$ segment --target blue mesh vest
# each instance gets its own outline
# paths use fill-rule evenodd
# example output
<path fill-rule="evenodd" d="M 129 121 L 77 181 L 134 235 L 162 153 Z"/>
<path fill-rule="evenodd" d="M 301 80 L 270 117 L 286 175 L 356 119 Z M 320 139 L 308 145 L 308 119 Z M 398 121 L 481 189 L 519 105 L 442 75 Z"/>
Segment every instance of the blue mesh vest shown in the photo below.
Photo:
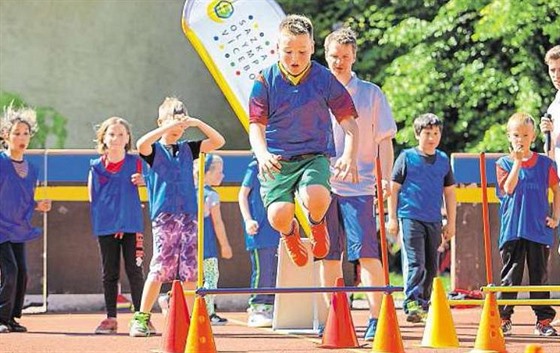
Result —
<path fill-rule="evenodd" d="M 415 147 L 404 151 L 405 155 L 406 171 L 406 177 L 399 194 L 398 199 L 398 217 L 412 219 L 427 222 L 441 222 L 442 218 L 441 213 L 441 209 L 443 197 L 444 179 L 450 168 L 449 159 L 443 151 L 436 150 L 436 159 L 434 164 L 426 163 Z"/>
<path fill-rule="evenodd" d="M 150 216 L 153 221 L 160 213 L 181 214 L 196 214 L 197 210 L 196 194 L 194 189 L 193 170 L 193 156 L 188 144 L 184 141 L 180 141 L 178 145 L 179 150 L 176 156 L 172 156 L 171 152 L 166 149 L 159 141 L 154 144 L 156 151 L 153 163 L 146 174 L 146 180 L 148 192 L 150 208 Z"/>

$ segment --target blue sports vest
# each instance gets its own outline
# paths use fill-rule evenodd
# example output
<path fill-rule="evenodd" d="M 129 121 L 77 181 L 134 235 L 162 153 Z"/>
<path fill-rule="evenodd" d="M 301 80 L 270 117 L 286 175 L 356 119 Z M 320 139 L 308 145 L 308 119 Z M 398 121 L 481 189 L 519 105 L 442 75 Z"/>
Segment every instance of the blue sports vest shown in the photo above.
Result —
<path fill-rule="evenodd" d="M 153 221 L 160 213 L 181 214 L 192 214 L 196 215 L 197 209 L 196 195 L 194 190 L 193 169 L 193 156 L 190 148 L 187 142 L 183 141 L 178 143 L 179 150 L 175 158 L 159 141 L 154 144 L 156 151 L 153 163 L 146 174 L 146 180 L 148 192 L 150 208 L 150 216 Z"/>
<path fill-rule="evenodd" d="M 249 235 L 246 233 L 244 223 L 241 225 L 244 233 L 246 249 L 248 250 L 277 247 L 279 242 L 279 232 L 273 229 L 268 220 L 267 213 L 260 195 L 260 183 L 257 176 L 258 174 L 258 164 L 256 160 L 253 160 L 249 165 L 241 185 L 251 189 L 248 196 L 249 209 L 252 217 L 258 223 L 259 227 L 257 234 L 253 235 Z"/>
<path fill-rule="evenodd" d="M 91 197 L 92 197 L 90 210 L 93 234 L 98 236 L 113 234 L 120 232 L 131 233 L 143 232 L 144 228 L 141 204 L 138 192 L 138 187 L 131 182 L 131 176 L 138 172 L 137 167 L 139 161 L 138 157 L 126 154 L 124 162 L 120 171 L 113 173 L 107 171 L 100 158 L 90 160 L 91 189 Z"/>
<path fill-rule="evenodd" d="M 0 152 L 0 243 L 8 242 L 19 243 L 25 242 L 39 237 L 43 233 L 41 229 L 33 227 L 31 221 L 35 206 L 34 196 L 35 188 L 38 177 L 38 172 L 34 165 L 28 162 L 28 173 L 25 178 L 21 178 L 16 171 L 9 156 L 4 152 Z"/>
<path fill-rule="evenodd" d="M 496 192 L 500 202 L 499 211 L 501 222 L 499 241 L 500 250 L 506 242 L 522 238 L 542 244 L 553 246 L 553 229 L 546 226 L 546 218 L 549 213 L 548 191 L 549 185 L 549 169 L 556 164 L 550 158 L 539 155 L 536 164 L 530 168 L 521 168 L 517 185 L 512 195 L 508 195 L 497 187 Z M 509 173 L 513 166 L 513 160 L 508 156 L 503 156 L 495 164 Z"/>
<path fill-rule="evenodd" d="M 398 199 L 398 217 L 412 219 L 425 222 L 442 222 L 441 208 L 443 200 L 444 179 L 449 171 L 450 166 L 449 159 L 445 153 L 436 149 L 436 159 L 433 165 L 425 162 L 416 147 L 404 150 L 406 167 L 406 177 L 399 194 Z"/>

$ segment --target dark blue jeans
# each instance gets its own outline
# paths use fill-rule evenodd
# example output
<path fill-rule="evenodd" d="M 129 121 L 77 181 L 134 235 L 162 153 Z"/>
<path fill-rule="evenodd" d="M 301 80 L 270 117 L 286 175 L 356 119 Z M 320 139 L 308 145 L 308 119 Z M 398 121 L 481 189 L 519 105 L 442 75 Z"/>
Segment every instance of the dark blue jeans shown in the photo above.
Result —
<path fill-rule="evenodd" d="M 412 219 L 404 218 L 400 220 L 403 237 L 403 246 L 402 250 L 404 282 L 405 298 L 403 307 L 406 313 L 406 306 L 410 301 L 415 301 L 427 310 L 431 294 L 433 281 L 437 274 L 439 257 L 437 249 L 441 243 L 442 226 L 441 222 L 424 222 Z"/>
<path fill-rule="evenodd" d="M 259 288 L 276 287 L 277 267 L 278 258 L 277 253 L 277 248 L 264 248 L 260 249 L 254 249 L 249 251 L 252 265 L 251 284 L 251 288 Z M 258 294 L 250 296 L 249 305 L 257 305 L 259 304 L 274 305 L 274 294 Z"/>
<path fill-rule="evenodd" d="M 20 318 L 22 313 L 27 283 L 27 270 L 25 248 L 25 243 L 19 243 L 5 242 L 0 244 L 0 321 L 6 322 L 13 318 Z"/>

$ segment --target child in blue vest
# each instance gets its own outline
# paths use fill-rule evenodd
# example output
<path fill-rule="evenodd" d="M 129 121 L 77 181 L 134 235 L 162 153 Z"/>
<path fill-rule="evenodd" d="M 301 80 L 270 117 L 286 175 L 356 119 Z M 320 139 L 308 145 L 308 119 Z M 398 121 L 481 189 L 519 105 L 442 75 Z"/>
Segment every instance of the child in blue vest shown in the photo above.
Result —
<path fill-rule="evenodd" d="M 499 241 L 500 254 L 502 259 L 501 286 L 515 286 L 521 284 L 526 262 L 528 267 L 529 285 L 547 285 L 547 267 L 550 249 L 554 241 L 554 230 L 558 225 L 560 217 L 560 195 L 558 188 L 559 181 L 554 161 L 529 149 L 535 138 L 535 122 L 529 114 L 517 113 L 510 117 L 507 124 L 508 139 L 511 145 L 511 153 L 501 158 L 496 162 L 497 184 L 496 192 L 500 202 L 499 212 L 501 223 Z M 557 312 L 549 305 L 534 305 L 532 308 L 537 318 L 534 333 L 540 336 L 556 336 L 558 332 L 550 325 Z M 502 328 L 504 335 L 512 335 L 511 317 L 515 306 L 507 305 L 499 308 L 502 321 Z M 550 299 L 550 292 L 530 292 L 530 299 Z M 508 299 L 516 299 L 517 293 L 499 293 L 499 298 Z M 553 194 L 552 214 L 549 210 L 548 193 L 549 188 Z"/>
<path fill-rule="evenodd" d="M 197 204 L 193 176 L 193 162 L 201 152 L 208 153 L 224 145 L 225 141 L 219 132 L 200 120 L 189 116 L 183 103 L 175 98 L 166 98 L 159 108 L 158 127 L 141 137 L 137 143 L 139 154 L 150 165 L 145 175 L 149 200 L 153 239 L 153 255 L 150 265 L 150 270 L 144 286 L 140 310 L 135 313 L 130 327 L 130 337 L 145 337 L 150 334 L 148 325 L 151 310 L 158 296 L 163 282 L 171 282 L 177 278 L 181 280 L 186 291 L 195 289 L 197 276 Z M 185 129 L 196 126 L 207 138 L 201 141 L 180 141 Z M 193 296 L 187 296 L 187 303 L 191 311 L 194 300 Z"/>
<path fill-rule="evenodd" d="M 102 263 L 103 285 L 107 318 L 103 320 L 95 330 L 95 334 L 113 334 L 117 332 L 117 298 L 119 282 L 121 253 L 124 260 L 124 266 L 129 281 L 132 301 L 135 310 L 139 310 L 144 282 L 142 265 L 143 255 L 143 238 L 144 226 L 142 208 L 138 192 L 138 185 L 145 183 L 141 174 L 142 162 L 140 158 L 128 153 L 131 149 L 132 141 L 129 122 L 119 117 L 111 117 L 102 123 L 97 132 L 97 151 L 102 155 L 98 158 L 91 160 L 88 181 L 88 186 L 91 206 L 90 210 L 93 234 L 97 237 Z"/>
<path fill-rule="evenodd" d="M 204 212 L 204 287 L 208 289 L 216 289 L 218 286 L 219 275 L 218 258 L 218 250 L 217 243 L 219 243 L 222 258 L 227 259 L 232 258 L 232 250 L 228 240 L 221 212 L 219 195 L 213 187 L 220 185 L 223 179 L 223 160 L 219 155 L 207 154 L 204 169 Z M 215 311 L 215 295 L 205 295 L 208 316 L 212 325 L 225 325 L 228 320 L 217 315 Z M 194 163 L 195 177 L 198 175 L 198 160 Z"/>
<path fill-rule="evenodd" d="M 396 237 L 401 227 L 403 243 L 402 253 L 403 261 L 403 272 L 405 276 L 405 298 L 403 306 L 409 322 L 417 323 L 425 320 L 431 294 L 433 279 L 437 275 L 439 254 L 438 249 L 443 239 L 448 240 L 455 236 L 456 222 L 456 208 L 455 181 L 448 156 L 437 148 L 441 139 L 442 122 L 435 114 L 422 114 L 414 120 L 414 131 L 419 146 L 403 151 L 396 160 L 393 169 L 391 187 L 391 199 L 389 203 L 388 232 Z M 444 200 L 448 223 L 442 227 L 442 195 Z"/>
<path fill-rule="evenodd" d="M 239 205 L 244 224 L 244 231 L 246 248 L 250 255 L 252 268 L 251 281 L 251 288 L 270 288 L 276 286 L 277 268 L 278 259 L 277 252 L 279 241 L 279 233 L 273 229 L 268 221 L 265 209 L 260 194 L 260 183 L 258 177 L 258 166 L 257 161 L 253 159 L 248 166 L 239 191 Z M 247 325 L 251 327 L 272 327 L 274 294 L 257 294 L 251 296 L 249 300 L 249 315 Z"/>
<path fill-rule="evenodd" d="M 21 317 L 28 279 L 26 257 L 25 243 L 41 236 L 41 229 L 32 226 L 31 221 L 34 210 L 48 212 L 51 208 L 51 200 L 42 200 L 35 202 L 34 195 L 38 177 L 38 169 L 24 157 L 32 136 L 37 131 L 36 112 L 27 108 L 15 109 L 9 105 L 0 123 L 0 136 L 6 150 L 0 152 L 0 269 L 1 276 L 0 289 L 0 333 L 17 332 L 24 332 L 28 330 L 14 319 Z"/>

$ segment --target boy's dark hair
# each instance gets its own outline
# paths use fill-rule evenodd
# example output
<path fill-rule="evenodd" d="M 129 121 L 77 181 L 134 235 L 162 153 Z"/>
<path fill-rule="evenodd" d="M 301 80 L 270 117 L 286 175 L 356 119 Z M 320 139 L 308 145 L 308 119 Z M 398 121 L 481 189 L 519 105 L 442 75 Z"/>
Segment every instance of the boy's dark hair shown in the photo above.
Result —
<path fill-rule="evenodd" d="M 442 132 L 443 124 L 440 118 L 436 115 L 432 113 L 427 113 L 419 116 L 415 119 L 413 123 L 415 134 L 419 136 L 422 130 L 428 127 L 438 127 Z"/>
<path fill-rule="evenodd" d="M 313 38 L 313 26 L 311 20 L 305 16 L 292 14 L 287 16 L 283 19 L 279 25 L 279 32 L 285 31 L 284 30 L 293 35 L 301 35 L 308 34 L 312 40 Z"/>

